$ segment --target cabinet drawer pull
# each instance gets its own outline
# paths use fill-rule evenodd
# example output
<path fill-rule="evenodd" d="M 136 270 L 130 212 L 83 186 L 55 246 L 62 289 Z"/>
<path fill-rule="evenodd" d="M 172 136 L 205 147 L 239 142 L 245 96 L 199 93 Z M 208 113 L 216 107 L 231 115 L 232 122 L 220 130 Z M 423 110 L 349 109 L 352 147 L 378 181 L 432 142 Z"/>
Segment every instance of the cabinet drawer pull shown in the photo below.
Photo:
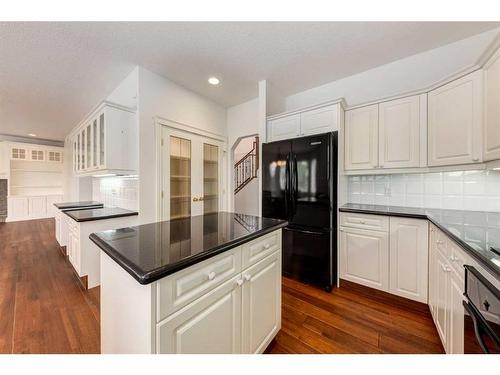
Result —
<path fill-rule="evenodd" d="M 236 280 L 236 282 L 237 286 L 241 286 L 242 285 L 244 281 L 241 279 L 240 279 Z"/>
<path fill-rule="evenodd" d="M 249 274 L 248 274 L 244 275 L 245 282 L 246 281 L 250 281 L 251 279 L 251 275 Z"/>
<path fill-rule="evenodd" d="M 270 245 L 269 243 L 266 243 L 264 246 L 265 249 L 269 249 Z"/>
<path fill-rule="evenodd" d="M 451 272 L 451 268 L 446 265 L 441 265 L 442 270 L 445 272 Z"/>
<path fill-rule="evenodd" d="M 208 278 L 209 280 L 213 280 L 215 278 L 216 274 L 215 272 L 211 272 L 208 274 Z"/>

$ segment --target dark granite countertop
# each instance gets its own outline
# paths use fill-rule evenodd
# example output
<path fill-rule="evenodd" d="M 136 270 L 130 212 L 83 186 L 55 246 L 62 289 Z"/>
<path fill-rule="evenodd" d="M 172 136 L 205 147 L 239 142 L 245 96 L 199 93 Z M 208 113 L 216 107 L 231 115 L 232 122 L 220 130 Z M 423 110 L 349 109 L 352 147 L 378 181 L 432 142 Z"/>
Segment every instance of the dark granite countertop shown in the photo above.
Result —
<path fill-rule="evenodd" d="M 443 209 L 421 208 L 393 206 L 358 204 L 349 203 L 339 208 L 340 212 L 348 212 L 392 216 L 405 217 L 421 219 L 427 219 L 439 228 L 495 276 L 500 279 L 500 255 L 490 248 L 497 249 L 500 253 L 500 212 L 487 212 Z"/>
<path fill-rule="evenodd" d="M 287 221 L 260 217 L 222 212 L 160 222 L 101 232 L 91 234 L 89 238 L 141 284 L 148 284 L 183 269 L 247 242 L 268 233 L 286 226 Z"/>
<path fill-rule="evenodd" d="M 54 203 L 54 206 L 59 209 L 63 210 L 70 209 L 80 209 L 86 207 L 98 208 L 103 207 L 103 204 L 99 202 L 95 201 L 81 201 L 77 202 L 64 202 Z"/>
<path fill-rule="evenodd" d="M 124 209 L 116 207 L 101 207 L 103 208 L 79 209 L 81 210 L 62 211 L 67 215 L 74 220 L 78 222 L 82 222 L 100 220 L 114 218 L 130 216 L 138 215 L 138 212 Z"/>

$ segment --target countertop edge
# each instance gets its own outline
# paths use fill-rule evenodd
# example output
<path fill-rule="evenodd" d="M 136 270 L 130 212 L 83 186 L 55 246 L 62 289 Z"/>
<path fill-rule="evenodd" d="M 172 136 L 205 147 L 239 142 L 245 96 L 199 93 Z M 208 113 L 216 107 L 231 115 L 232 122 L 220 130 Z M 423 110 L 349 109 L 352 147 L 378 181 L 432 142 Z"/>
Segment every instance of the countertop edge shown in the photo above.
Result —
<path fill-rule="evenodd" d="M 68 212 L 77 211 L 79 210 L 72 210 L 70 211 L 61 211 L 64 213 L 73 220 L 77 222 L 84 222 L 102 220 L 114 218 L 124 217 L 131 216 L 136 216 L 140 213 L 136 212 L 133 212 L 116 214 L 112 214 L 100 217 L 96 217 L 81 219 L 77 219 L 73 217 Z"/>
<path fill-rule="evenodd" d="M 89 239 L 93 242 L 105 253 L 111 258 L 137 281 L 142 285 L 146 285 L 152 283 L 165 277 L 189 267 L 246 243 L 251 241 L 257 238 L 287 226 L 289 222 L 284 222 L 237 239 L 226 243 L 210 251 L 198 254 L 179 262 L 173 266 L 166 266 L 158 268 L 148 272 L 138 273 L 138 267 L 134 265 L 113 248 L 100 238 L 94 233 L 90 234 Z"/>
<path fill-rule="evenodd" d="M 490 264 L 490 260 L 486 260 L 471 247 L 461 239 L 442 226 L 442 225 L 433 218 L 425 214 L 398 213 L 368 210 L 349 208 L 344 208 L 340 207 L 338 212 L 345 212 L 369 214 L 384 216 L 390 216 L 411 218 L 428 220 L 442 231 L 452 240 L 482 265 L 486 268 L 489 273 L 496 278 L 500 280 L 500 272 Z"/>

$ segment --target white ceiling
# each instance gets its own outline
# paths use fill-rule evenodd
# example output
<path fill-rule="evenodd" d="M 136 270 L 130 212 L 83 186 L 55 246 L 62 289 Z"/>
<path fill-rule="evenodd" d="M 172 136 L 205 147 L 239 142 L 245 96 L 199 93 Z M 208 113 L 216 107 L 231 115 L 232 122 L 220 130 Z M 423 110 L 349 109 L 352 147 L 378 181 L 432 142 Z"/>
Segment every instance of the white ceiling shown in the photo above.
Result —
<path fill-rule="evenodd" d="M 293 23 L 131 23 L 127 22 L 115 23 L 0 23 L 0 134 L 24 135 L 34 133 L 43 138 L 61 140 L 82 117 L 109 94 L 112 89 L 138 64 L 169 79 L 228 107 L 257 96 L 257 81 L 267 79 L 283 94 L 288 95 L 408 56 L 465 38 L 499 26 L 499 23 L 446 22 L 442 23 L 394 23 L 386 22 L 368 23 L 352 22 L 311 23 L 307 22 Z M 219 77 L 222 83 L 216 87 L 208 85 L 207 78 L 212 75 Z"/>

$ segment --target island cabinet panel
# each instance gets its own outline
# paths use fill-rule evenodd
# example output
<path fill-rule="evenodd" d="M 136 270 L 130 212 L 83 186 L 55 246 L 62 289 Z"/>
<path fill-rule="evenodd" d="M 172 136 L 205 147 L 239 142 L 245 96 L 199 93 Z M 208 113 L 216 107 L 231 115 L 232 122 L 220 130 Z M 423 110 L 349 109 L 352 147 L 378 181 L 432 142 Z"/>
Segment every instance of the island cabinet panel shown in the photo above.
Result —
<path fill-rule="evenodd" d="M 235 275 L 241 273 L 241 248 L 238 247 L 178 272 L 171 275 L 159 281 L 157 287 L 158 308 L 157 315 L 157 320 L 161 321 L 169 315 L 204 295 L 208 291 L 216 287 Z"/>
<path fill-rule="evenodd" d="M 238 275 L 205 295 L 187 307 L 170 316 L 158 325 L 157 332 L 157 353 L 182 354 L 218 354 L 241 353 L 241 297 L 240 276 Z"/>
<path fill-rule="evenodd" d="M 280 232 L 274 232 L 270 234 L 256 240 L 243 245 L 242 252 L 242 264 L 243 268 L 249 267 L 254 264 L 263 259 L 274 252 L 279 249 L 281 241 Z"/>
<path fill-rule="evenodd" d="M 243 353 L 262 353 L 281 327 L 281 257 L 279 251 L 275 253 L 243 272 L 243 278 L 244 282 L 243 287 L 242 305 L 243 339 L 242 345 Z"/>

